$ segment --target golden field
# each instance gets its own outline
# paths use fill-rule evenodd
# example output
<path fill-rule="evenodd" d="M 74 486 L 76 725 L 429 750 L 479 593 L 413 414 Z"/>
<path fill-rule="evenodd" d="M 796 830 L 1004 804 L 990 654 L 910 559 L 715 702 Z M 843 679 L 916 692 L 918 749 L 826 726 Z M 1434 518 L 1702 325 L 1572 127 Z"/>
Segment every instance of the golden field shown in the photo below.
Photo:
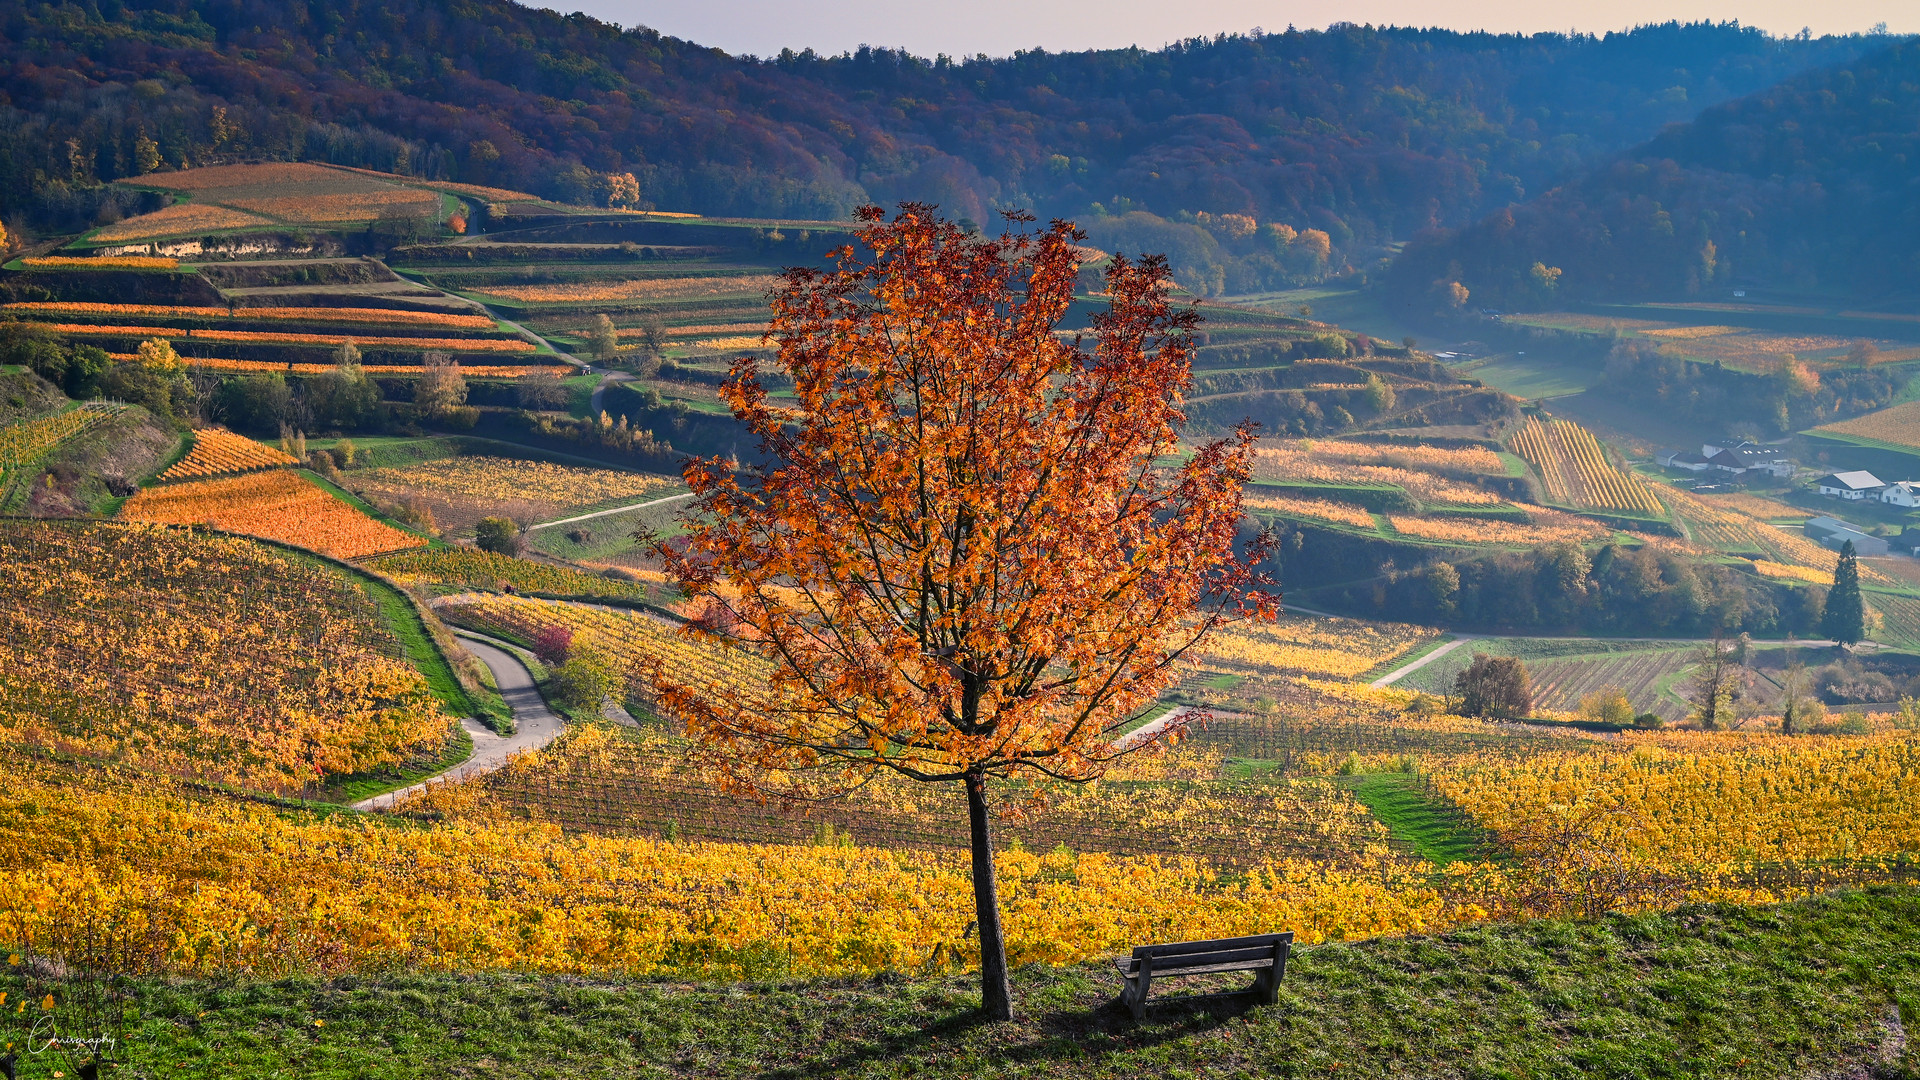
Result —
<path fill-rule="evenodd" d="M 630 300 L 680 300 L 700 297 L 761 293 L 773 287 L 778 280 L 773 275 L 732 275 L 726 276 L 670 278 L 648 278 L 623 281 L 543 284 L 537 285 L 488 285 L 482 291 L 489 294 L 530 303 L 600 302 Z"/>
<path fill-rule="evenodd" d="M 197 480 L 140 491 L 121 506 L 120 516 L 126 520 L 185 525 L 202 525 L 306 548 L 337 558 L 350 559 L 427 545 L 426 540 L 368 517 L 297 473 L 286 469 L 217 479 Z"/>
<path fill-rule="evenodd" d="M 352 473 L 349 483 L 364 496 L 388 500 L 422 499 L 443 526 L 468 528 L 483 517 L 506 511 L 540 520 L 566 516 L 567 512 L 666 495 L 679 486 L 677 480 L 657 475 L 527 460 L 470 455 L 397 468 L 373 469 Z"/>
<path fill-rule="evenodd" d="M 197 778 L 291 792 L 327 778 L 390 765 L 445 741 L 449 721 L 369 599 L 339 573 L 247 541 L 150 526 L 13 520 L 0 525 L 0 555 L 11 569 L 0 586 L 0 738 Z"/>
<path fill-rule="evenodd" d="M 187 456 L 162 472 L 157 479 L 164 481 L 202 478 L 238 472 L 297 464 L 297 460 L 290 454 L 220 428 L 205 428 L 194 431 L 192 446 Z"/>

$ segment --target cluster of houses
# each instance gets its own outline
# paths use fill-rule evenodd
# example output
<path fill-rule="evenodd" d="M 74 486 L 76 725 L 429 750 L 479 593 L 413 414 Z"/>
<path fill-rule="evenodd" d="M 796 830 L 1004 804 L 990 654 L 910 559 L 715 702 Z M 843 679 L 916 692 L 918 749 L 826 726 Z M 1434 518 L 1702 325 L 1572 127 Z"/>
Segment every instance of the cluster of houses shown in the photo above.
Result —
<path fill-rule="evenodd" d="M 1828 474 L 1815 481 L 1819 494 L 1851 501 L 1877 501 L 1907 508 L 1920 505 L 1920 482 L 1906 481 L 1891 483 L 1883 482 L 1870 472 L 1863 470 L 1854 470 Z"/>
<path fill-rule="evenodd" d="M 1680 451 L 1659 456 L 1659 465 L 1699 473 L 1718 473 L 1738 477 L 1756 474 L 1782 479 L 1793 478 L 1797 466 L 1792 459 L 1777 449 L 1748 442 L 1725 444 L 1703 444 L 1699 453 Z M 1815 486 L 1821 495 L 1848 501 L 1874 501 L 1904 508 L 1920 507 L 1920 481 L 1884 482 L 1866 469 L 1832 472 L 1817 479 Z M 1891 540 L 1869 534 L 1844 521 L 1822 515 L 1804 523 L 1807 537 L 1835 549 L 1850 541 L 1860 555 L 1886 555 L 1891 547 L 1920 550 L 1920 530 L 1910 530 Z"/>

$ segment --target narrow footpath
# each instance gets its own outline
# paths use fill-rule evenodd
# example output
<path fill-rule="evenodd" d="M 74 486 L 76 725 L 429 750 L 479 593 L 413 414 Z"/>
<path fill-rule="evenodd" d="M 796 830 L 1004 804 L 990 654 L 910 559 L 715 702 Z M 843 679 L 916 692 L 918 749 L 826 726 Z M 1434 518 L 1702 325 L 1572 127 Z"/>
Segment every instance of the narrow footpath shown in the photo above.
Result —
<path fill-rule="evenodd" d="M 551 528 L 643 508 L 675 502 L 693 497 L 693 493 L 687 492 L 677 495 L 665 497 L 547 522 L 535 524 L 528 527 L 528 531 Z"/>
<path fill-rule="evenodd" d="M 461 722 L 473 740 L 473 754 L 459 765 L 425 781 L 352 804 L 353 809 L 364 811 L 391 809 L 399 799 L 424 789 L 431 782 L 475 777 L 502 768 L 515 754 L 545 746 L 561 733 L 564 721 L 550 710 L 536 688 L 530 672 L 519 659 L 503 649 L 462 633 L 462 644 L 490 669 L 504 701 L 511 707 L 515 722 L 515 734 L 503 737 L 470 718 Z"/>

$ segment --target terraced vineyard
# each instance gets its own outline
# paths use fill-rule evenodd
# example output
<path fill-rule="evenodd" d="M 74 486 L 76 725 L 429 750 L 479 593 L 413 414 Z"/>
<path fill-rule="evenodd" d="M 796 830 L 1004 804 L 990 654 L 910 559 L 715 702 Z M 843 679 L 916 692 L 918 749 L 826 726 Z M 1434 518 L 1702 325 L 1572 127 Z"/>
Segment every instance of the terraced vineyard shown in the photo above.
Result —
<path fill-rule="evenodd" d="M 113 403 L 88 402 L 54 415 L 20 421 L 0 428 L 0 481 L 4 481 L 21 466 L 34 460 L 59 443 L 115 415 L 124 407 Z"/>
<path fill-rule="evenodd" d="M 353 471 L 347 482 L 362 498 L 392 502 L 413 501 L 429 509 L 438 525 L 456 529 L 470 528 L 482 517 L 503 514 L 532 521 L 544 521 L 577 513 L 662 497 L 683 489 L 677 479 L 654 474 L 480 455 L 447 458 L 405 467 Z"/>
<path fill-rule="evenodd" d="M 220 428 L 202 428 L 194 433 L 192 446 L 187 456 L 162 472 L 157 479 L 164 481 L 206 478 L 228 474 L 297 464 L 292 455 Z"/>
<path fill-rule="evenodd" d="M 746 699 L 765 692 L 769 671 L 767 663 L 756 656 L 728 651 L 683 637 L 675 625 L 652 615 L 514 597 L 456 597 L 438 602 L 435 609 L 449 622 L 528 644 L 549 626 L 569 628 L 576 648 L 596 655 L 606 661 L 632 708 L 651 713 L 658 708 L 652 679 L 661 668 L 670 666 L 677 681 L 706 687 L 730 698 Z"/>
<path fill-rule="evenodd" d="M 359 558 L 427 545 L 426 539 L 375 520 L 294 471 L 276 470 L 215 479 L 189 481 L 145 490 L 128 500 L 119 513 L 128 520 L 183 525 L 203 525 L 307 548 L 338 558 Z"/>
<path fill-rule="evenodd" d="M 1544 424 L 1531 415 L 1513 437 L 1513 449 L 1539 471 L 1550 501 L 1585 509 L 1621 512 L 1652 517 L 1663 517 L 1666 511 L 1646 483 L 1637 476 L 1614 468 L 1590 432 L 1577 424 L 1557 419 Z"/>
<path fill-rule="evenodd" d="M 1669 722 L 1679 722 L 1688 714 L 1686 705 L 1661 691 L 1676 681 L 1676 677 L 1693 665 L 1697 650 L 1689 648 L 1665 649 L 1543 659 L 1528 664 L 1537 707 L 1564 712 L 1576 710 L 1583 696 L 1610 688 L 1620 688 L 1637 710 L 1654 713 Z"/>
<path fill-rule="evenodd" d="M 825 840 L 897 849 L 964 850 L 967 836 L 952 826 L 966 814 L 963 795 L 951 785 L 922 785 L 900 778 L 882 778 L 855 796 L 796 812 L 718 791 L 676 740 L 661 733 L 577 729 L 560 743 L 483 781 L 485 803 L 507 812 L 581 831 L 713 841 L 800 844 Z M 1224 866 L 1246 866 L 1280 858 L 1311 858 L 1331 866 L 1350 865 L 1389 854 L 1388 834 L 1353 797 L 1324 778 L 1221 782 L 1212 773 L 1219 761 L 1213 757 L 1198 780 L 1112 780 L 1054 793 L 1044 814 L 1021 816 L 1002 825 L 1003 836 L 1038 852 L 1069 844 L 1074 850 L 1115 854 L 1201 857 Z"/>

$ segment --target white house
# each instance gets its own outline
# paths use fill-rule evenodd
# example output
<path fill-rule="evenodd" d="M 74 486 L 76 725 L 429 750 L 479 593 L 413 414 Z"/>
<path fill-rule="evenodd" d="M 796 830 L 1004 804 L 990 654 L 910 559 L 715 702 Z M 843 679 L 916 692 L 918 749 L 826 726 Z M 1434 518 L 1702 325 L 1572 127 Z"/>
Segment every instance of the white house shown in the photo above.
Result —
<path fill-rule="evenodd" d="M 1827 474 L 1816 482 L 1820 494 L 1848 500 L 1861 500 L 1877 495 L 1886 485 L 1865 469 Z"/>
<path fill-rule="evenodd" d="M 1880 501 L 1890 504 L 1908 508 L 1920 506 L 1920 493 L 1915 490 L 1920 487 L 1920 482 L 1902 481 L 1886 485 L 1879 494 Z"/>

